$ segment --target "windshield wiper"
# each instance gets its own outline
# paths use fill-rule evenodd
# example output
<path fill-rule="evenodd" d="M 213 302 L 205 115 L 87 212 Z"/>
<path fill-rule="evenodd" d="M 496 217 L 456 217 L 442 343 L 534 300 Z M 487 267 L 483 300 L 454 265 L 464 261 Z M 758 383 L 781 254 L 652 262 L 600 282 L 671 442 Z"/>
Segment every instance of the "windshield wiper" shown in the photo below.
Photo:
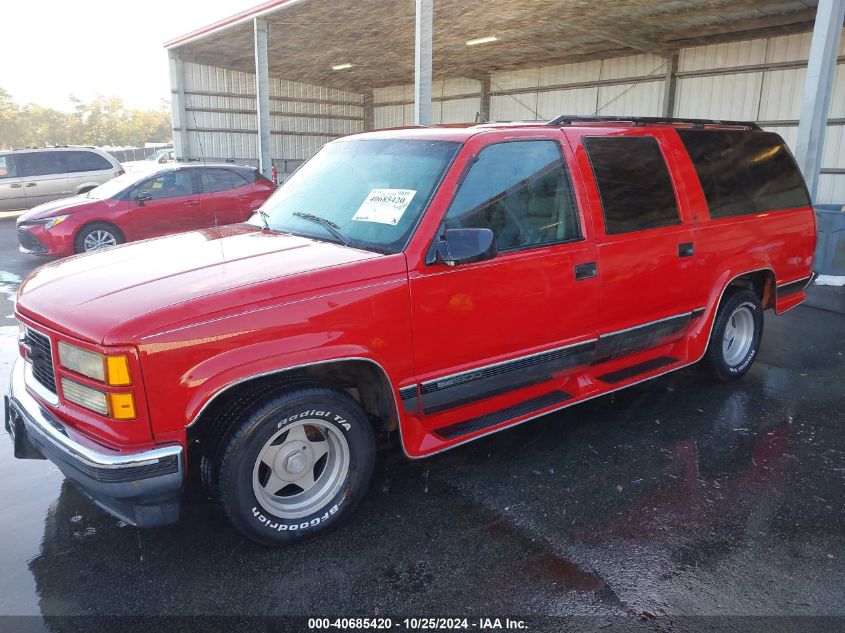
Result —
<path fill-rule="evenodd" d="M 291 214 L 296 217 L 316 223 L 322 226 L 346 247 L 351 247 L 352 241 L 340 231 L 340 227 L 333 222 L 327 219 L 310 213 L 305 213 L 296 211 Z"/>
<path fill-rule="evenodd" d="M 270 230 L 269 223 L 269 214 L 265 211 L 260 208 L 256 211 L 262 219 L 263 225 L 264 230 Z"/>

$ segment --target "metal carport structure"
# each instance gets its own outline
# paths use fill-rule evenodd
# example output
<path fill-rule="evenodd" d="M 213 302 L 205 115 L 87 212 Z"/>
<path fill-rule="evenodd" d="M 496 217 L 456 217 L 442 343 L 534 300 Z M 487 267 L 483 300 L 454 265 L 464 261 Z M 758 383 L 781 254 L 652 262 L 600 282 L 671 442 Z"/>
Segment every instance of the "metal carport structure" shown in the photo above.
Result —
<path fill-rule="evenodd" d="M 584 0 L 468 3 L 457 0 L 335 0 L 273 0 L 166 43 L 171 62 L 174 142 L 179 158 L 230 159 L 255 162 L 269 175 L 271 161 L 285 175 L 331 138 L 370 129 L 415 124 L 552 118 L 560 113 L 718 118 L 752 120 L 783 135 L 796 154 L 817 202 L 845 202 L 845 40 L 841 39 L 845 0 L 610 0 L 598 4 Z"/>

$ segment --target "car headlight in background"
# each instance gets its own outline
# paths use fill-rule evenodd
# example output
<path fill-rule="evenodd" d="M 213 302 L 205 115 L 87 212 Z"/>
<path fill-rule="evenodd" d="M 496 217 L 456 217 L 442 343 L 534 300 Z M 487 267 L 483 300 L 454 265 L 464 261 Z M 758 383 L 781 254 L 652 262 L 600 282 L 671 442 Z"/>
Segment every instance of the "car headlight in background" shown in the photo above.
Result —
<path fill-rule="evenodd" d="M 127 386 L 132 384 L 127 358 L 125 355 L 107 356 L 94 352 L 60 341 L 58 345 L 59 359 L 61 366 L 65 368 L 97 381 L 105 383 L 111 386 Z"/>

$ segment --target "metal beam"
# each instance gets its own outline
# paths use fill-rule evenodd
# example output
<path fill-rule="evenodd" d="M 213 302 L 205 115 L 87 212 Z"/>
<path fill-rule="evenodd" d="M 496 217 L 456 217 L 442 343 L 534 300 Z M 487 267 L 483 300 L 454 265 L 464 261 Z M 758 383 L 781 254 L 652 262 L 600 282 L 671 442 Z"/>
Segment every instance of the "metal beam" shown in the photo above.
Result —
<path fill-rule="evenodd" d="M 817 197 L 823 150 L 835 74 L 838 48 L 845 17 L 845 0 L 819 0 L 808 64 L 796 146 L 796 159 L 807 183 L 812 200 L 815 201 Z"/>
<path fill-rule="evenodd" d="M 265 18 L 254 18 L 254 40 L 256 87 L 256 108 L 257 112 L 259 169 L 266 178 L 272 178 L 271 121 L 269 91 L 269 72 L 267 48 L 269 27 Z"/>
<path fill-rule="evenodd" d="M 433 28 L 433 0 L 416 0 L 415 58 L 414 122 L 417 125 L 432 125 L 432 50 Z"/>
<path fill-rule="evenodd" d="M 171 86 L 171 125 L 174 132 L 173 142 L 174 146 L 174 154 L 177 159 L 189 159 L 189 148 L 187 112 L 185 85 L 184 66 L 177 49 L 168 50 Z"/>
<path fill-rule="evenodd" d="M 679 54 L 676 52 L 667 59 L 661 115 L 665 117 L 670 117 L 674 116 L 675 99 L 677 80 L 677 71 Z"/>
<path fill-rule="evenodd" d="M 481 80 L 480 87 L 480 100 L 479 123 L 490 121 L 491 117 L 491 78 L 489 73 L 485 73 Z"/>

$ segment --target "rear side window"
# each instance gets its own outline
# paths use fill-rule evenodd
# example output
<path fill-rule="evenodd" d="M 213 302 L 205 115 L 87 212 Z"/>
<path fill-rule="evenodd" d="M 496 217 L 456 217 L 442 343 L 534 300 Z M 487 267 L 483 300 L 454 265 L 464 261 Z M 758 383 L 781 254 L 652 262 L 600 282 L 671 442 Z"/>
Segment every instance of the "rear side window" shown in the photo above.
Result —
<path fill-rule="evenodd" d="M 18 176 L 16 165 L 12 156 L 4 155 L 0 157 L 0 179 L 9 178 L 14 178 Z"/>
<path fill-rule="evenodd" d="M 66 171 L 70 173 L 110 170 L 114 168 L 107 159 L 94 152 L 82 151 L 68 151 L 61 153 L 65 163 Z"/>
<path fill-rule="evenodd" d="M 494 144 L 482 149 L 459 189 L 446 216 L 446 228 L 489 228 L 495 233 L 498 249 L 504 251 L 578 239 L 581 235 L 571 184 L 558 143 L 554 141 L 519 141 Z"/>
<path fill-rule="evenodd" d="M 584 145 L 587 151 L 599 191 L 603 209 L 606 233 L 611 235 L 679 224 L 680 220 L 678 208 L 669 172 L 656 139 L 648 136 L 631 137 L 592 137 L 584 139 Z"/>
<path fill-rule="evenodd" d="M 678 130 L 679 135 L 692 160 L 707 201 L 711 217 L 717 218 L 807 206 L 811 204 L 804 180 L 788 148 L 778 135 L 770 132 L 729 130 Z"/>
<path fill-rule="evenodd" d="M 45 151 L 41 152 L 30 152 L 17 154 L 15 158 L 20 176 L 27 177 L 64 174 L 65 170 L 64 163 L 61 157 L 61 152 L 51 151 Z"/>
<path fill-rule="evenodd" d="M 237 174 L 229 170 L 223 169 L 210 169 L 208 170 L 203 170 L 201 175 L 202 191 L 206 193 L 210 193 L 224 191 L 234 189 L 249 184 L 246 180 Z"/>

